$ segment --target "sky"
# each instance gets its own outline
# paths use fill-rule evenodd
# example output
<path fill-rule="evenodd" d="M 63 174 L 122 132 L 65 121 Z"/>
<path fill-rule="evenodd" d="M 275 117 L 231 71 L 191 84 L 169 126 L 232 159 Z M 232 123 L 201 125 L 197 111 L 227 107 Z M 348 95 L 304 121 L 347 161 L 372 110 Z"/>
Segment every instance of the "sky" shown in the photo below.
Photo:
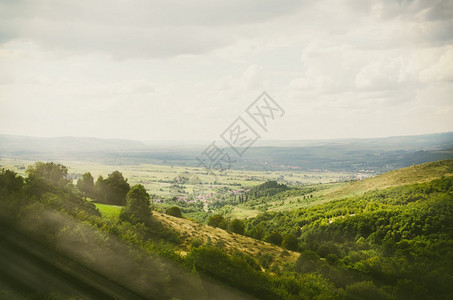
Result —
<path fill-rule="evenodd" d="M 267 131 L 258 132 L 263 139 L 320 139 L 397 136 L 453 131 L 453 1 L 429 0 L 423 1 L 301 0 L 215 0 L 164 0 L 158 1 L 94 0 L 88 1 L 0 0 L 0 133 L 43 137 L 72 136 L 147 140 L 212 140 L 217 138 L 239 117 L 247 117 L 245 111 L 264 90 L 285 111 L 284 115 L 269 122 Z"/>

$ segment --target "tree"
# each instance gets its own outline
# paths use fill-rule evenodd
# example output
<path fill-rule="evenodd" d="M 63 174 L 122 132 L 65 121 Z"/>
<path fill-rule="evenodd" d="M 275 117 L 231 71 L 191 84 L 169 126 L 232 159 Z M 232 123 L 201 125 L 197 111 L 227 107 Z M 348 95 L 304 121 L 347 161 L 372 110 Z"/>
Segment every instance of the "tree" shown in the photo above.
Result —
<path fill-rule="evenodd" d="M 56 164 L 52 162 L 37 162 L 33 165 L 27 167 L 26 173 L 30 179 L 39 178 L 44 180 L 53 186 L 58 187 L 63 187 L 70 181 L 66 179 L 68 171 L 66 166 L 60 164 Z"/>
<path fill-rule="evenodd" d="M 374 299 L 378 300 L 379 299 L 391 299 L 390 295 L 389 295 L 383 290 L 375 286 L 375 284 L 371 281 L 360 281 L 362 282 L 357 282 L 347 286 L 345 290 L 348 299 L 370 299 L 370 300 Z"/>
<path fill-rule="evenodd" d="M 209 218 L 208 223 L 209 226 L 216 227 L 224 229 L 228 228 L 227 227 L 227 223 L 225 219 L 222 215 L 214 215 Z"/>
<path fill-rule="evenodd" d="M 297 237 L 293 234 L 287 234 L 283 240 L 282 243 L 282 247 L 283 247 L 289 250 L 297 251 L 299 247 Z"/>
<path fill-rule="evenodd" d="M 261 223 L 259 223 L 259 224 L 255 226 L 250 230 L 250 234 L 253 238 L 261 240 L 265 235 L 266 234 L 266 230 L 265 226 Z"/>
<path fill-rule="evenodd" d="M 176 206 L 173 206 L 171 207 L 166 210 L 166 214 L 170 215 L 175 217 L 182 218 L 182 214 L 180 208 Z"/>
<path fill-rule="evenodd" d="M 244 224 L 241 220 L 237 219 L 235 219 L 231 221 L 230 226 L 230 231 L 236 233 L 240 234 L 244 234 L 244 230 L 245 228 Z"/>
<path fill-rule="evenodd" d="M 102 175 L 99 175 L 96 181 L 95 186 L 95 198 L 96 202 L 107 202 L 105 198 L 106 196 L 106 185 L 105 180 L 104 180 Z"/>
<path fill-rule="evenodd" d="M 126 206 L 122 210 L 120 216 L 121 219 L 131 221 L 139 221 L 144 222 L 148 221 L 151 215 L 150 200 L 150 196 L 146 191 L 143 185 L 137 184 L 132 187 L 127 194 L 127 199 Z"/>
<path fill-rule="evenodd" d="M 316 252 L 309 250 L 304 250 L 300 255 L 297 261 L 296 260 L 295 270 L 300 273 L 303 273 L 314 272 L 317 270 L 320 263 L 320 257 Z"/>
<path fill-rule="evenodd" d="M 280 246 L 282 242 L 283 239 L 280 233 L 274 231 L 270 234 L 268 235 L 267 240 L 269 242 L 278 246 Z"/>
<path fill-rule="evenodd" d="M 19 193 L 21 190 L 24 184 L 24 179 L 16 173 L 12 171 L 3 169 L 0 169 L 0 190 L 6 190 L 4 191 L 10 192 Z"/>
<path fill-rule="evenodd" d="M 94 178 L 93 178 L 92 174 L 88 172 L 84 174 L 83 173 L 82 178 L 77 179 L 77 187 L 79 191 L 83 193 L 85 197 L 90 197 L 94 198 L 95 194 Z"/>
<path fill-rule="evenodd" d="M 119 171 L 114 171 L 104 180 L 100 175 L 96 183 L 96 201 L 110 204 L 119 205 L 126 205 L 126 196 L 129 191 L 130 187 L 127 181 Z"/>

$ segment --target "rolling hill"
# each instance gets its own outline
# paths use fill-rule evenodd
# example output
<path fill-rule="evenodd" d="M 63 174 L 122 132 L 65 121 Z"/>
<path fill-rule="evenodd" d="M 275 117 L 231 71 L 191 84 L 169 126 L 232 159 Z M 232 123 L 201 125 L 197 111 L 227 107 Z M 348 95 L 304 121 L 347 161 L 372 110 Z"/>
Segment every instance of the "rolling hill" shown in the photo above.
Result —
<path fill-rule="evenodd" d="M 0 251 L 4 256 L 0 263 L 0 297 L 48 298 L 52 294 L 62 297 L 70 297 L 170 299 L 245 299 L 253 297 L 261 299 L 353 299 L 357 298 L 394 299 L 448 299 L 453 294 L 449 280 L 453 277 L 452 228 L 453 220 L 452 193 L 453 181 L 451 159 L 393 171 L 366 180 L 333 186 L 325 185 L 324 192 L 305 187 L 299 190 L 284 188 L 281 193 L 268 193 L 260 188 L 259 196 L 278 197 L 282 193 L 303 192 L 310 195 L 302 208 L 280 212 L 267 212 L 242 221 L 244 236 L 220 229 L 153 211 L 151 216 L 147 206 L 141 206 L 140 212 L 148 211 L 147 215 L 138 220 L 139 212 L 129 216 L 122 213 L 120 206 L 94 204 L 81 196 L 79 188 L 61 180 L 51 181 L 40 173 L 24 178 L 9 170 L 0 170 L 0 236 L 2 240 Z M 128 193 L 127 206 L 136 203 L 133 193 Z M 48 284 L 39 284 L 39 278 L 47 280 Z M 272 241 L 276 246 L 263 241 Z"/>
<path fill-rule="evenodd" d="M 323 190 L 319 192 L 318 196 L 323 199 L 327 199 L 331 200 L 343 197 L 362 194 L 368 191 L 379 189 L 383 189 L 391 187 L 417 183 L 427 182 L 443 176 L 453 176 L 453 159 L 445 160 L 425 163 L 391 171 L 385 173 L 374 177 L 361 180 Z"/>
<path fill-rule="evenodd" d="M 449 159 L 421 164 L 408 167 L 387 172 L 377 176 L 351 182 L 339 183 L 316 184 L 308 187 L 312 187 L 315 191 L 309 194 L 314 197 L 307 198 L 303 195 L 295 196 L 283 196 L 283 193 L 274 198 L 268 199 L 259 199 L 255 201 L 235 206 L 229 217 L 238 218 L 249 218 L 254 217 L 264 211 L 274 212 L 294 210 L 294 209 L 310 207 L 342 198 L 360 195 L 370 191 L 404 185 L 426 182 L 445 176 L 453 176 L 453 160 Z"/>

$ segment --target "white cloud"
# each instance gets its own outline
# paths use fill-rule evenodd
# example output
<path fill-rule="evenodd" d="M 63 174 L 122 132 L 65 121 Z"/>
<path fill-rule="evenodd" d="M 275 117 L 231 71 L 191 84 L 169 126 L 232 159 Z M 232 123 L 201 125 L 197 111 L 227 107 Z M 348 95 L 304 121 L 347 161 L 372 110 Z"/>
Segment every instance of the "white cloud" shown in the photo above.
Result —
<path fill-rule="evenodd" d="M 326 138 L 360 136 L 379 136 L 453 130 L 453 125 L 447 116 L 453 105 L 453 14 L 451 1 L 298 1 L 294 0 L 210 1 L 77 1 L 0 1 L 0 133 L 49 136 L 68 135 L 119 137 L 142 139 L 214 139 L 264 90 L 271 94 L 288 112 L 264 138 Z"/>
<path fill-rule="evenodd" d="M 453 82 L 453 47 L 448 47 L 443 51 L 435 57 L 434 62 L 426 66 L 420 73 L 419 77 L 421 82 L 444 81 Z"/>

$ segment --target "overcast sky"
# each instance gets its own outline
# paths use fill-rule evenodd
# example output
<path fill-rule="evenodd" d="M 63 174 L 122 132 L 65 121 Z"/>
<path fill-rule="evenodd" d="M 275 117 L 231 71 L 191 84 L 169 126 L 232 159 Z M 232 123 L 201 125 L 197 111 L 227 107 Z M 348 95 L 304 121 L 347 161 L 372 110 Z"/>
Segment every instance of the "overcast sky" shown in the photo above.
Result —
<path fill-rule="evenodd" d="M 406 135 L 453 131 L 453 1 L 362 1 L 231 0 L 225 1 L 201 0 L 194 1 L 180 0 L 146 1 L 116 0 L 94 1 L 36 1 L 0 0 L 0 133 L 34 136 L 83 136 L 148 140 L 214 140 L 265 90 L 285 111 L 285 115 L 268 126 L 270 130 L 261 136 L 265 139 L 309 139 Z"/>

